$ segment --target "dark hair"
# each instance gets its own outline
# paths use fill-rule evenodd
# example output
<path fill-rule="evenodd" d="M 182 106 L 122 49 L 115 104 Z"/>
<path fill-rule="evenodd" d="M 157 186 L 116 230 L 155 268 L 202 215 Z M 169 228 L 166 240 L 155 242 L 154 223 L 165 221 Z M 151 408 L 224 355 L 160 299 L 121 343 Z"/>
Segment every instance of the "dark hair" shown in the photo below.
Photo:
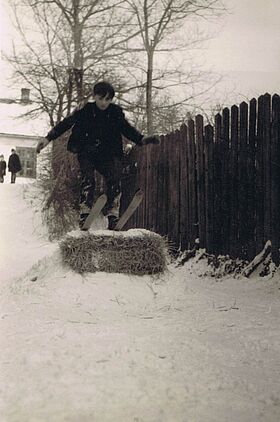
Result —
<path fill-rule="evenodd" d="M 98 95 L 102 97 L 104 97 L 108 94 L 109 98 L 113 98 L 115 95 L 115 91 L 113 87 L 110 83 L 106 82 L 99 82 L 94 85 L 93 92 L 94 95 Z"/>

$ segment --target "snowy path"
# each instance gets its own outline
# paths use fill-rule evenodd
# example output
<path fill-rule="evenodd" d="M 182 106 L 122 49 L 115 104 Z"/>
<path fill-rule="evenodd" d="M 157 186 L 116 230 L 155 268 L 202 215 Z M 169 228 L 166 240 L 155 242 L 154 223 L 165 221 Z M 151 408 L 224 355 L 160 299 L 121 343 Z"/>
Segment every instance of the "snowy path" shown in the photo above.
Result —
<path fill-rule="evenodd" d="M 204 263 L 189 262 L 184 268 L 178 269 L 171 266 L 169 272 L 157 280 L 146 277 L 131 277 L 119 274 L 98 273 L 81 277 L 62 265 L 56 247 L 45 240 L 33 211 L 21 197 L 22 186 L 6 185 L 0 203 L 1 231 L 5 236 L 5 245 L 1 244 L 1 264 L 7 277 L 1 289 L 0 422 L 252 422 L 278 422 L 280 418 L 280 350 L 279 285 L 276 280 L 225 280 L 218 282 L 210 278 L 199 277 Z M 14 231 L 8 230 L 6 218 Z M 14 207 L 20 208 L 20 217 Z"/>
<path fill-rule="evenodd" d="M 27 203 L 23 201 L 23 196 L 29 197 L 32 190 L 32 183 L 22 183 L 25 181 L 18 178 L 17 183 L 13 185 L 6 183 L 0 185 L 0 231 L 1 235 L 0 248 L 0 260 L 1 282 L 2 284 L 12 278 L 20 276 L 41 258 L 52 252 L 55 246 L 48 242 L 45 229 L 41 225 L 39 214 L 32 212 L 31 204 L 27 208 Z"/>

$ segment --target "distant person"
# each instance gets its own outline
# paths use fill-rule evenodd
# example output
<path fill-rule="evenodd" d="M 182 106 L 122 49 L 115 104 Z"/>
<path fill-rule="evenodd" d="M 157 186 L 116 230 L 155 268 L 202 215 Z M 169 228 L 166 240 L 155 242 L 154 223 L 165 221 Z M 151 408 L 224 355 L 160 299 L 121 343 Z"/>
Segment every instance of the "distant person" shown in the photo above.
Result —
<path fill-rule="evenodd" d="M 6 161 L 4 160 L 4 156 L 2 155 L 0 155 L 0 183 L 4 183 L 4 177 L 6 174 Z"/>
<path fill-rule="evenodd" d="M 8 169 L 10 173 L 11 171 L 11 183 L 15 183 L 16 179 L 16 175 L 21 169 L 21 165 L 19 157 L 15 150 L 16 149 L 11 149 L 11 154 L 8 161 Z"/>

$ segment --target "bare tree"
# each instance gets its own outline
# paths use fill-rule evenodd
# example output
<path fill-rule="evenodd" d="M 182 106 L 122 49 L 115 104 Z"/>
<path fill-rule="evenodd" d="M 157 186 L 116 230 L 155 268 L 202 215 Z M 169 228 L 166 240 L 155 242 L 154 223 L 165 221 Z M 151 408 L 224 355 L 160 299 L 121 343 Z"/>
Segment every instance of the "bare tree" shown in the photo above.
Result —
<path fill-rule="evenodd" d="M 9 58 L 20 81 L 24 80 L 31 89 L 35 100 L 33 108 L 30 112 L 30 116 L 43 112 L 47 113 L 52 127 L 65 116 L 69 114 L 73 106 L 81 105 L 91 92 L 93 81 L 108 77 L 116 87 L 124 85 L 118 71 L 118 64 L 125 53 L 125 49 L 119 49 L 120 44 L 123 48 L 128 39 L 135 35 L 129 27 L 130 15 L 121 11 L 122 0 L 11 0 L 14 10 L 15 24 L 21 35 L 22 41 L 21 45 L 14 46 L 13 52 Z M 56 216 L 59 226 L 68 226 L 67 215 L 71 215 L 77 201 L 78 167 L 76 158 L 66 153 L 67 133 L 60 142 L 54 143 L 50 157 L 50 171 L 47 175 L 48 182 L 44 178 L 42 185 L 45 191 L 43 207 L 51 212 L 49 222 Z"/>
<path fill-rule="evenodd" d="M 180 0 L 125 0 L 129 10 L 133 11 L 135 24 L 139 29 L 140 33 L 138 38 L 129 43 L 128 48 L 130 52 L 138 53 L 143 61 L 143 51 L 145 54 L 145 60 L 146 66 L 141 68 L 145 73 L 145 78 L 140 80 L 139 87 L 145 86 L 146 95 L 145 98 L 145 110 L 147 122 L 147 130 L 150 135 L 154 130 L 154 103 L 155 91 L 159 91 L 167 88 L 171 89 L 176 88 L 173 93 L 177 91 L 179 86 L 184 87 L 189 86 L 193 87 L 194 79 L 199 80 L 204 74 L 198 74 L 197 68 L 187 71 L 182 69 L 182 63 L 175 65 L 173 60 L 171 68 L 163 68 L 161 64 L 157 70 L 154 65 L 160 61 L 156 60 L 156 56 L 163 55 L 170 58 L 175 51 L 180 52 L 183 56 L 187 49 L 193 48 L 196 44 L 202 41 L 203 37 L 201 33 L 194 33 L 190 29 L 186 34 L 186 23 L 191 20 L 214 15 L 219 13 L 224 9 L 221 0 L 194 0 L 190 1 Z M 179 102 L 183 104 L 193 96 L 188 93 L 185 97 L 181 98 Z M 185 27 L 185 31 L 181 31 L 183 24 Z"/>
<path fill-rule="evenodd" d="M 11 0 L 13 6 L 16 26 L 20 33 L 23 41 L 22 45 L 14 48 L 13 53 L 8 58 L 13 67 L 18 78 L 25 81 L 32 88 L 38 107 L 31 112 L 36 113 L 47 112 L 52 126 L 64 116 L 69 113 L 74 104 L 78 104 L 89 95 L 93 81 L 110 75 L 110 79 L 118 81 L 115 85 L 121 84 L 121 78 L 118 74 L 118 68 L 117 64 L 125 53 L 125 49 L 119 49 L 119 45 L 124 46 L 128 39 L 135 35 L 128 26 L 130 18 L 128 13 L 121 13 L 122 0 L 96 0 L 92 1 L 82 0 L 25 0 L 21 1 Z M 32 21 L 32 29 L 27 29 Z M 23 18 L 28 15 L 28 19 Z"/>
<path fill-rule="evenodd" d="M 197 65 L 184 64 L 187 50 L 193 47 L 203 39 L 203 35 L 188 28 L 187 38 L 182 28 L 186 28 L 186 20 L 217 13 L 220 0 L 196 0 L 190 1 L 172 0 L 67 0 L 10 0 L 14 8 L 16 25 L 22 35 L 23 45 L 14 49 L 13 55 L 9 58 L 15 69 L 18 77 L 26 81 L 36 95 L 37 106 L 31 113 L 47 112 L 52 126 L 70 112 L 74 105 L 87 98 L 91 90 L 92 81 L 107 77 L 113 82 L 124 105 L 129 111 L 141 113 L 147 132 L 151 134 L 156 130 L 160 132 L 158 116 L 170 116 L 171 108 L 176 109 L 178 105 L 189 104 L 194 95 L 194 85 L 203 81 L 204 74 L 198 70 Z M 34 23 L 31 31 L 26 30 L 31 18 Z M 29 16 L 28 22 L 22 16 Z M 169 96 L 169 101 L 163 102 Z"/>
<path fill-rule="evenodd" d="M 201 14 L 212 13 L 220 0 L 194 0 L 185 2 L 180 0 L 9 0 L 13 6 L 16 25 L 22 36 L 22 45 L 15 47 L 9 59 L 13 66 L 17 76 L 31 87 L 37 106 L 33 108 L 32 114 L 47 112 L 52 127 L 90 94 L 92 82 L 106 78 L 112 82 L 127 109 L 139 113 L 138 122 L 144 133 L 145 125 L 148 133 L 152 133 L 156 127 L 160 133 L 174 127 L 183 115 L 179 107 L 191 97 L 189 93 L 177 100 L 178 86 L 193 86 L 195 71 L 182 71 L 180 60 L 175 66 L 173 61 L 167 62 L 166 56 L 171 57 L 175 50 L 182 52 L 195 43 L 200 37 L 180 38 L 182 27 L 188 17 L 197 17 Z M 65 154 L 65 142 L 59 142 L 52 155 L 52 171 L 50 175 L 52 189 L 46 202 L 48 208 L 52 207 L 61 219 L 66 215 L 65 210 L 73 208 L 73 195 L 68 195 L 72 187 L 76 199 L 77 176 L 73 169 L 77 169 L 77 163 Z M 163 67 L 158 59 L 161 54 L 165 56 Z M 167 88 L 173 95 L 164 94 Z"/>

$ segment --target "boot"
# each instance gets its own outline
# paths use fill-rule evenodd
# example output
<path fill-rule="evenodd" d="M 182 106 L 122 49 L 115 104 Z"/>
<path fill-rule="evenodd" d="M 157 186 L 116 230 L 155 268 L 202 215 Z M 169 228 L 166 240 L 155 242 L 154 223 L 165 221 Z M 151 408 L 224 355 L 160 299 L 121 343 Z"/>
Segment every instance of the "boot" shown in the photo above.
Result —
<path fill-rule="evenodd" d="M 85 221 L 89 214 L 90 213 L 82 213 L 84 214 L 80 214 L 79 222 L 79 226 L 81 230 L 83 230 L 83 226 Z"/>
<path fill-rule="evenodd" d="M 119 218 L 113 215 L 109 215 L 111 216 L 108 216 L 108 230 L 114 230 L 119 220 Z"/>

